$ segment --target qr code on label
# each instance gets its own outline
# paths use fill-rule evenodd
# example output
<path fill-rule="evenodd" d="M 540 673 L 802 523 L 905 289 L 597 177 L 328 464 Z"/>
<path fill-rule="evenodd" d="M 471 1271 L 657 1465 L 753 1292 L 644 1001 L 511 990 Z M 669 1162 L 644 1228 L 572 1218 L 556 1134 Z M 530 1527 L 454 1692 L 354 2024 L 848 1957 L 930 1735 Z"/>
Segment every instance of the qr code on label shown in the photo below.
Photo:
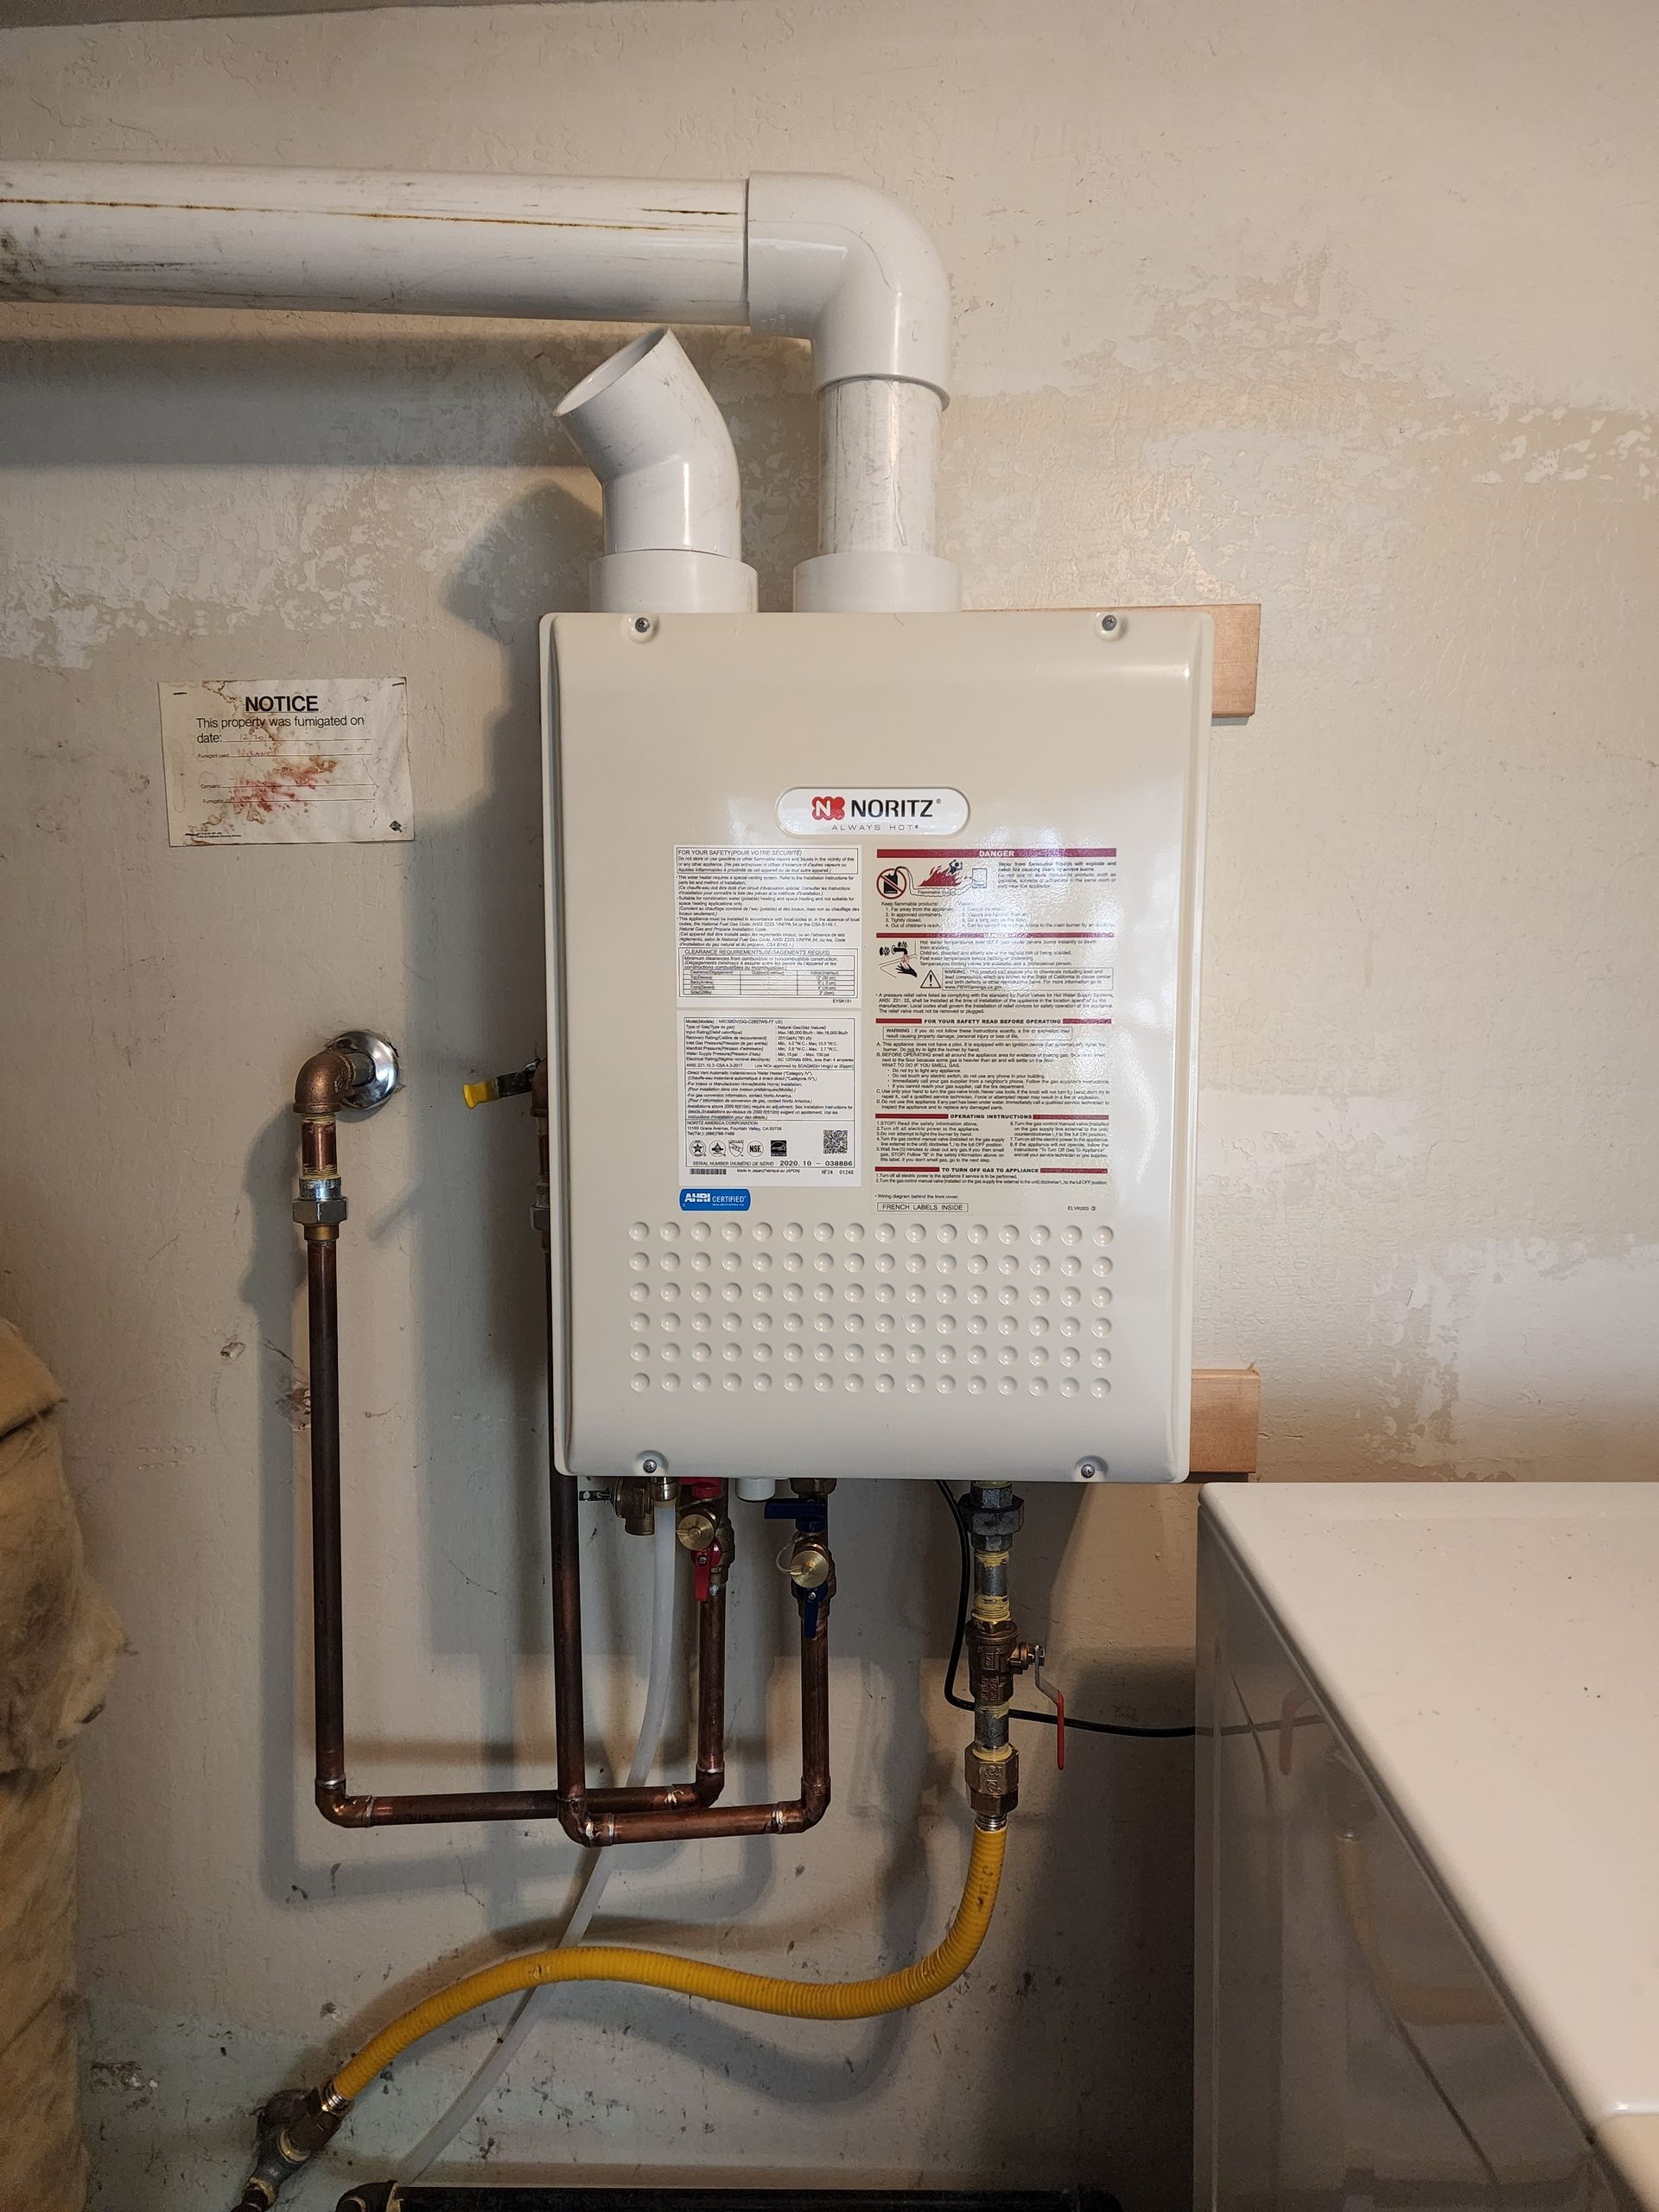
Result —
<path fill-rule="evenodd" d="M 846 1155 L 849 1150 L 849 1132 L 844 1128 L 826 1128 L 823 1133 L 822 1149 L 824 1156 Z"/>

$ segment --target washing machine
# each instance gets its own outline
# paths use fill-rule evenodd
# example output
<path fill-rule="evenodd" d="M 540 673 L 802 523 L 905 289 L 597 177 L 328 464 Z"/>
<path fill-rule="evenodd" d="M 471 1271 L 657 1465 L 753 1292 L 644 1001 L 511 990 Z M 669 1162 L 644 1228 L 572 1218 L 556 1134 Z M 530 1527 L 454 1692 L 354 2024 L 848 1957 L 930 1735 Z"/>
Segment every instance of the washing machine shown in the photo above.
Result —
<path fill-rule="evenodd" d="M 1285 1484 L 1205 1491 L 1200 1548 L 1196 2200 L 1202 2212 L 1280 2208 L 1602 2208 L 1659 2207 L 1659 1484 Z"/>

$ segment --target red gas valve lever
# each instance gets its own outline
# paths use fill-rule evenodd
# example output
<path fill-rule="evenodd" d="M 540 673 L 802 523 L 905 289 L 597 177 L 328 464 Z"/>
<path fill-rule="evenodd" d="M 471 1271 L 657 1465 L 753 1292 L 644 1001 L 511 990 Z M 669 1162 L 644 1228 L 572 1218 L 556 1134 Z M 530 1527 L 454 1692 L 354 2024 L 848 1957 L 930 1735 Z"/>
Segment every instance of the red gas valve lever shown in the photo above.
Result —
<path fill-rule="evenodd" d="M 723 1556 L 723 1548 L 716 1540 L 694 1554 L 694 1587 L 696 1601 L 700 1604 L 707 1600 L 710 1593 L 714 1574 Z"/>
<path fill-rule="evenodd" d="M 1055 1712 L 1055 1735 L 1057 1769 L 1064 1772 L 1065 1763 L 1065 1713 L 1064 1694 L 1045 1678 L 1042 1660 L 1039 1658 L 1034 1668 L 1034 1681 L 1037 1688 L 1053 1706 Z"/>

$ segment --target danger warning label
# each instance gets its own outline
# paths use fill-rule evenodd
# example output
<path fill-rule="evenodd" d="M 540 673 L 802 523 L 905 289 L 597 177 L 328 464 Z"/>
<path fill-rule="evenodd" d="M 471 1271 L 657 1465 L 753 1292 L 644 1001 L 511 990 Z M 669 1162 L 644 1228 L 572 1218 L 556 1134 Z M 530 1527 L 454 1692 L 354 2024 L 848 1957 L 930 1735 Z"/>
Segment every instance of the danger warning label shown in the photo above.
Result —
<path fill-rule="evenodd" d="M 1028 1185 L 1096 1192 L 1109 1174 L 1109 1067 L 1118 911 L 1116 849 L 984 849 L 916 851 L 895 847 L 878 850 L 870 864 L 874 918 L 874 1174 L 879 1187 L 917 1200 L 944 1191 Z"/>

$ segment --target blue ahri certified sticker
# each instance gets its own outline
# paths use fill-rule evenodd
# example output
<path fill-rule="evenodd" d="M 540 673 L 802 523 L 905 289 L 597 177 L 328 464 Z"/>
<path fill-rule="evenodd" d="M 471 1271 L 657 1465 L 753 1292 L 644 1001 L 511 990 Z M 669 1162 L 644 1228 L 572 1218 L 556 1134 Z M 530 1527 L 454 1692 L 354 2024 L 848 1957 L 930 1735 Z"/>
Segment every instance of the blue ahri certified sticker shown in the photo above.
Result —
<path fill-rule="evenodd" d="M 746 1187 L 709 1186 L 684 1186 L 679 1191 L 680 1211 L 687 1212 L 707 1211 L 742 1212 L 750 1210 L 752 1192 Z"/>

